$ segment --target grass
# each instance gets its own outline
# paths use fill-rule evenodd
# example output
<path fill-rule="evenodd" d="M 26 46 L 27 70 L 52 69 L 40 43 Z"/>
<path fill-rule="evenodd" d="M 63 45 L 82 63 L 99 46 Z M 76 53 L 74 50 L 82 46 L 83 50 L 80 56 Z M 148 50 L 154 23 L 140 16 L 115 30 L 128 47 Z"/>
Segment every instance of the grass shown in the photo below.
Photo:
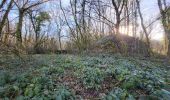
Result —
<path fill-rule="evenodd" d="M 170 70 L 165 69 L 167 68 L 159 59 L 151 60 L 139 57 L 125 57 L 116 54 L 112 55 L 107 54 L 93 55 L 64 55 L 29 55 L 23 56 L 24 62 L 18 58 L 11 55 L 5 57 L 0 57 L 0 98 L 2 99 L 9 100 L 13 99 L 20 100 L 25 100 L 29 99 L 38 100 L 50 100 L 48 99 L 57 100 L 70 100 L 89 99 L 118 100 L 123 100 L 127 99 L 131 100 L 140 99 L 149 99 L 160 100 L 158 99 L 169 100 L 170 98 L 170 77 Z"/>

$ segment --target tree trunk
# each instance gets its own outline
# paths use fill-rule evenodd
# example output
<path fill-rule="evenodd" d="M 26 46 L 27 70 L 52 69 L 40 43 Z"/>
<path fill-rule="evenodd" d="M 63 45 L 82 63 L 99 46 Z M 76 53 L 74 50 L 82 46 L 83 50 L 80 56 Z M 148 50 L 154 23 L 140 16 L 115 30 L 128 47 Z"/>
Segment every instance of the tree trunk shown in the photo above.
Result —
<path fill-rule="evenodd" d="M 168 50 L 167 54 L 170 58 L 170 30 L 169 29 L 165 29 L 165 33 L 167 36 L 169 42 L 168 43 Z"/>
<path fill-rule="evenodd" d="M 116 25 L 115 26 L 116 30 L 115 28 L 116 34 L 120 34 L 119 30 L 121 21 L 121 14 L 124 7 L 127 2 L 127 0 L 122 0 L 121 3 L 122 1 L 121 5 L 117 4 L 118 3 L 115 3 L 119 1 L 112 0 L 112 4 L 114 8 L 116 15 Z"/>
<path fill-rule="evenodd" d="M 118 14 L 117 13 L 116 18 L 117 21 L 115 26 L 116 30 L 116 34 L 120 34 L 119 30 L 120 28 L 120 21 L 121 23 L 120 19 L 120 15 Z"/>
<path fill-rule="evenodd" d="M 0 36 L 1 38 L 3 28 L 4 26 L 9 13 L 13 3 L 13 0 L 11 0 L 4 15 L 1 22 L 0 23 Z"/>
<path fill-rule="evenodd" d="M 17 27 L 16 33 L 17 43 L 22 43 L 22 24 L 24 15 L 24 11 L 22 10 L 23 9 L 19 10 L 19 21 Z"/>
<path fill-rule="evenodd" d="M 167 54 L 170 58 L 170 28 L 169 27 L 170 23 L 170 19 L 168 17 L 170 16 L 168 15 L 170 11 L 170 8 L 167 7 L 166 2 L 165 0 L 161 1 L 162 0 L 158 0 L 158 5 L 162 18 L 162 24 L 164 29 L 165 35 L 166 37 L 167 35 L 168 43 L 168 50 Z"/>
<path fill-rule="evenodd" d="M 146 39 L 146 46 L 147 50 L 147 54 L 149 57 L 151 52 L 150 47 L 150 42 L 149 37 L 147 31 L 145 27 L 143 18 L 140 8 L 140 4 L 139 0 L 136 0 L 137 6 L 138 11 L 140 19 L 141 19 L 141 25 L 145 35 Z"/>
<path fill-rule="evenodd" d="M 3 40 L 5 44 L 8 44 L 8 41 L 7 43 L 10 31 L 10 23 L 8 18 L 7 17 L 7 22 L 6 33 L 4 35 L 4 40 Z"/>
<path fill-rule="evenodd" d="M 59 42 L 60 50 L 62 50 L 61 38 L 61 34 L 59 37 Z"/>

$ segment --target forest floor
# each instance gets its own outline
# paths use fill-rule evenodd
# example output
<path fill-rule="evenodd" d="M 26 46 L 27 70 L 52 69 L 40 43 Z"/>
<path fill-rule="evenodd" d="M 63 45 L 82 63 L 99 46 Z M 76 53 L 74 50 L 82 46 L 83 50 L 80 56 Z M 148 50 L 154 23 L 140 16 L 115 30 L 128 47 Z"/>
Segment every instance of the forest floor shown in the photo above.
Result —
<path fill-rule="evenodd" d="M 15 56 L 8 55 L 0 57 L 0 99 L 11 100 L 74 100 L 79 100 L 83 99 L 90 100 L 136 100 L 170 100 L 170 67 L 166 62 L 166 64 L 160 59 L 148 59 L 141 57 L 124 57 L 118 54 L 114 54 L 86 55 L 78 55 L 62 54 L 57 55 L 35 55 L 23 56 L 23 59 L 20 59 Z"/>

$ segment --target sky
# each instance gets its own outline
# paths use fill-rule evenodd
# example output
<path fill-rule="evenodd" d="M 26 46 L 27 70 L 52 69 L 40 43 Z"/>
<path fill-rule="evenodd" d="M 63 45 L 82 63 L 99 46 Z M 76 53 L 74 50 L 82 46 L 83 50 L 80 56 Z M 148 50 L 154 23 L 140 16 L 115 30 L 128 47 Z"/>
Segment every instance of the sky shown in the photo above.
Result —
<path fill-rule="evenodd" d="M 157 0 L 142 0 L 141 4 L 141 8 L 144 18 L 147 24 L 147 20 L 148 22 L 149 20 L 157 18 L 159 15 L 160 17 L 159 12 L 160 14 L 157 2 Z M 159 21 L 157 21 L 154 26 L 153 33 L 152 35 L 153 39 L 159 40 L 163 38 L 165 36 L 163 35 L 164 33 L 161 22 Z M 169 4 L 170 6 L 170 0 L 166 0 L 167 4 Z"/>
<path fill-rule="evenodd" d="M 157 0 L 142 0 L 141 4 L 141 8 L 144 19 L 146 23 L 151 23 L 148 21 L 153 21 L 150 19 L 154 19 L 158 17 L 159 15 L 159 9 L 157 4 Z M 161 40 L 164 36 L 163 33 L 164 33 L 162 29 L 162 27 L 160 21 L 158 21 L 154 24 L 154 28 L 152 34 L 152 38 L 156 40 L 159 40 L 161 37 Z"/>

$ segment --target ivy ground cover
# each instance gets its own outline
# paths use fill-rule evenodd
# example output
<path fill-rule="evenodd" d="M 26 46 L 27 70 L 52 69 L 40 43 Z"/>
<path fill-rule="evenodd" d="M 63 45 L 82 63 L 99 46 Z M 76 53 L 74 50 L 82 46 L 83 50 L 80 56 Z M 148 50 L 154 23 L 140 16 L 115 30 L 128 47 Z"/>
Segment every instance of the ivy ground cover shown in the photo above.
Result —
<path fill-rule="evenodd" d="M 0 57 L 0 99 L 5 100 L 85 100 L 83 99 L 90 100 L 170 100 L 170 73 L 168 65 L 163 64 L 159 59 L 152 60 L 139 57 L 124 57 L 120 55 L 116 54 L 112 55 L 108 54 L 94 55 L 68 55 L 33 55 L 24 57 L 24 61 L 14 56 Z"/>

